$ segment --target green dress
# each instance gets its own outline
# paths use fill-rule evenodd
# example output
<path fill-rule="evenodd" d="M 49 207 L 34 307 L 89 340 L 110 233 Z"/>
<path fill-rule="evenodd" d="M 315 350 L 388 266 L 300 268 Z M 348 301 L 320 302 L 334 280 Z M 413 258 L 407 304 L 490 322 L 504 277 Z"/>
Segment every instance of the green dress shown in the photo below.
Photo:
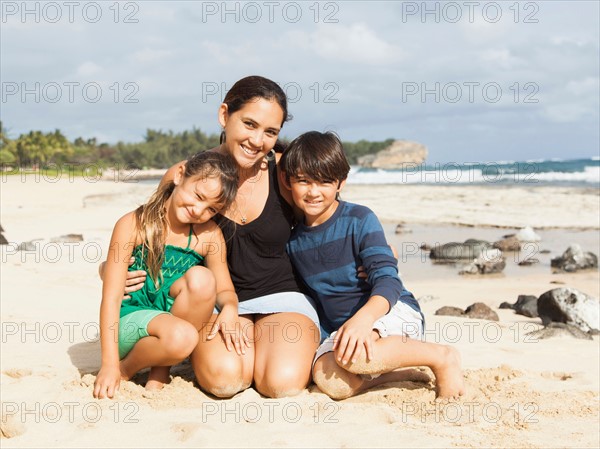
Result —
<path fill-rule="evenodd" d="M 130 313 L 140 310 L 152 310 L 169 311 L 174 303 L 174 299 L 169 295 L 169 291 L 173 283 L 182 276 L 190 268 L 197 265 L 204 265 L 204 257 L 189 247 L 193 233 L 193 225 L 190 224 L 190 231 L 186 248 L 165 244 L 165 251 L 164 260 L 161 269 L 163 277 L 163 281 L 157 289 L 153 281 L 148 274 L 143 288 L 137 291 L 130 293 L 131 298 L 127 300 L 123 300 L 120 311 L 121 318 Z M 135 262 L 129 267 L 129 271 L 142 270 L 147 271 L 147 266 L 143 256 L 143 245 L 139 245 L 134 248 L 133 255 Z"/>

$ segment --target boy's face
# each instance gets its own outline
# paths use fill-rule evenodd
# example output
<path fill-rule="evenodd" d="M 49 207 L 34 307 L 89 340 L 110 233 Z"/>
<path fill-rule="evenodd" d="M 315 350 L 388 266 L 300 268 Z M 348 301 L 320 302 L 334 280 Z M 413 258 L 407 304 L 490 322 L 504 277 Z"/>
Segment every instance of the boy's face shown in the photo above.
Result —
<path fill-rule="evenodd" d="M 337 208 L 338 204 L 336 197 L 345 184 L 345 181 L 332 180 L 326 181 L 315 181 L 300 173 L 296 176 L 290 177 L 289 185 L 294 203 L 303 213 L 305 217 L 305 223 L 309 226 L 316 226 L 325 222 L 331 217 Z"/>

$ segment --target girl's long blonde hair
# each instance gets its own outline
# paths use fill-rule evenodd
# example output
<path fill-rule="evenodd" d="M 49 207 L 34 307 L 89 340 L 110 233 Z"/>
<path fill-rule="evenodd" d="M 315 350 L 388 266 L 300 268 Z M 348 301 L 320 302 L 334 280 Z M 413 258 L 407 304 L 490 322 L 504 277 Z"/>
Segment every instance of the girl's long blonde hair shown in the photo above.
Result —
<path fill-rule="evenodd" d="M 172 180 L 159 186 L 147 203 L 135 209 L 136 229 L 142 242 L 142 256 L 145 261 L 147 271 L 157 289 L 163 281 L 161 269 L 164 259 L 164 249 L 167 233 L 166 202 L 174 191 L 175 185 Z M 238 185 L 238 167 L 231 156 L 211 151 L 204 151 L 196 154 L 187 161 L 185 165 L 184 179 L 193 176 L 204 178 L 216 178 L 220 180 L 221 186 L 221 193 L 218 199 L 218 204 L 222 210 L 227 209 L 236 197 Z"/>

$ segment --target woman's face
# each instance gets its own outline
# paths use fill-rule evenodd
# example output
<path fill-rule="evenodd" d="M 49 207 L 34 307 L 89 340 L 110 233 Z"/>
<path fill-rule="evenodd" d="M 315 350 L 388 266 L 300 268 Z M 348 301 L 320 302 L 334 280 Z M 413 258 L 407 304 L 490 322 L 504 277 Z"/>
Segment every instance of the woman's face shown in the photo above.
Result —
<path fill-rule="evenodd" d="M 283 120 L 283 111 L 275 100 L 270 101 L 263 98 L 257 98 L 248 102 L 239 110 L 231 114 L 228 113 L 227 104 L 222 104 L 219 110 L 219 121 L 225 132 L 226 138 L 225 147 L 240 167 L 247 168 L 256 164 L 273 148 L 277 140 Z"/>

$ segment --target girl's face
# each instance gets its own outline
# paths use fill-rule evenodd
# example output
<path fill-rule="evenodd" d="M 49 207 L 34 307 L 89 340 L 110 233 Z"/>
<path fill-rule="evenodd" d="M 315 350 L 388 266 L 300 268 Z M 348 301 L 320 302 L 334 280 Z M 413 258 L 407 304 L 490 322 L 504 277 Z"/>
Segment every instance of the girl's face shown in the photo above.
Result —
<path fill-rule="evenodd" d="M 221 208 L 219 201 L 222 187 L 219 179 L 215 177 L 196 176 L 185 178 L 183 175 L 184 168 L 180 168 L 174 179 L 175 186 L 168 205 L 168 215 L 172 223 L 175 221 L 181 224 L 200 223 L 204 223 L 211 219 Z"/>
<path fill-rule="evenodd" d="M 231 114 L 228 113 L 226 104 L 221 105 L 219 111 L 219 121 L 225 132 L 226 140 L 224 146 L 241 168 L 248 168 L 259 162 L 274 146 L 278 137 L 283 119 L 283 111 L 275 100 L 270 101 L 263 98 L 257 98 L 248 102 L 239 110 Z"/>

